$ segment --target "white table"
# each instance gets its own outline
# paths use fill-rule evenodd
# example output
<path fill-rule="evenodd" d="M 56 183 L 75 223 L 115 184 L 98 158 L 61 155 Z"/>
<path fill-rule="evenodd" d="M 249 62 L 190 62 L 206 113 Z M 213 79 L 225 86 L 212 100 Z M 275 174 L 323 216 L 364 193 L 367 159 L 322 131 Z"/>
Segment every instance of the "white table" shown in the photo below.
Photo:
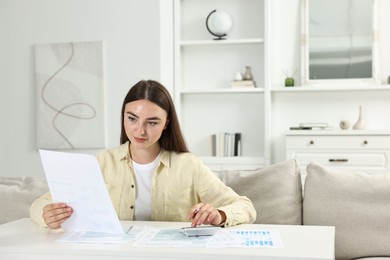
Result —
<path fill-rule="evenodd" d="M 96 260 L 105 259 L 192 259 L 212 260 L 221 259 L 227 260 L 232 259 L 296 259 L 334 259 L 334 243 L 335 231 L 334 227 L 314 226 L 272 225 L 243 225 L 235 227 L 241 229 L 267 229 L 278 230 L 283 243 L 283 248 L 262 249 L 256 248 L 214 248 L 202 247 L 134 246 L 131 242 L 124 244 L 96 244 L 74 243 L 65 243 L 54 241 L 63 234 L 39 227 L 29 219 L 21 219 L 16 221 L 0 225 L 0 260 L 21 259 L 57 260 L 68 259 L 76 260 L 80 259 L 85 260 L 92 259 Z M 137 222 L 137 224 L 153 227 L 175 228 L 182 227 L 184 223 L 162 222 Z M 126 222 L 127 226 L 133 222 Z"/>

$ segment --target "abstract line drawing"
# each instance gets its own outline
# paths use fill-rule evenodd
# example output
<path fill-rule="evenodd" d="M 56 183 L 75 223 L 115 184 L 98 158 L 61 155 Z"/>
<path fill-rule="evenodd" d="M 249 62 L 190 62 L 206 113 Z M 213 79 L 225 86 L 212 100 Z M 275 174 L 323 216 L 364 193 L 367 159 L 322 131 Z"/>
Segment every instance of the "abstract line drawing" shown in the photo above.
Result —
<path fill-rule="evenodd" d="M 39 44 L 35 45 L 35 66 L 36 88 L 36 113 L 37 147 L 47 149 L 71 149 L 102 148 L 105 144 L 105 125 L 103 95 L 104 91 L 103 66 L 103 42 L 83 42 L 75 43 L 69 42 L 65 43 Z"/>

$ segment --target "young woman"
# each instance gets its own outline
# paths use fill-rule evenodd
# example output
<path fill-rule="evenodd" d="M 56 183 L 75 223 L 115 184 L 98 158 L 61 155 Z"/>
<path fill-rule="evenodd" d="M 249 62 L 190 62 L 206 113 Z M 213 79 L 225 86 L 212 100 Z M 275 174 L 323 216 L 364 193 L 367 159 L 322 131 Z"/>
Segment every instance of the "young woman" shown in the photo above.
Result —
<path fill-rule="evenodd" d="M 121 114 L 121 129 L 120 146 L 115 148 L 101 151 L 97 156 L 112 202 L 120 220 L 184 221 L 190 221 L 193 227 L 203 224 L 226 226 L 231 226 L 243 223 L 252 223 L 256 218 L 256 213 L 252 203 L 248 198 L 238 195 L 215 176 L 213 172 L 204 165 L 201 160 L 189 152 L 181 132 L 173 102 L 169 93 L 160 83 L 150 80 L 142 80 L 132 87 L 127 94 L 123 102 Z M 64 203 L 51 203 L 50 194 L 45 194 L 32 204 L 30 212 L 33 220 L 52 229 L 60 228 L 62 223 L 73 214 L 73 209 Z"/>

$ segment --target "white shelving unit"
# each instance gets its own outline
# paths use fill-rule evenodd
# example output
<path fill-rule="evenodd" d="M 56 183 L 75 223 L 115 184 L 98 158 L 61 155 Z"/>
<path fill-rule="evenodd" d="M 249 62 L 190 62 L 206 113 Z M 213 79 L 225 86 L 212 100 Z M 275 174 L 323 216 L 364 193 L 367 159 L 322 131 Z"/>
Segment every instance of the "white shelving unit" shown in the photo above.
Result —
<path fill-rule="evenodd" d="M 385 118 L 389 109 L 390 85 L 347 84 L 342 80 L 329 84 L 287 87 L 281 86 L 284 75 L 277 73 L 288 67 L 295 68 L 297 64 L 289 64 L 296 59 L 291 53 L 297 53 L 298 37 L 294 37 L 301 31 L 296 23 L 298 14 L 290 16 L 281 7 L 293 10 L 300 7 L 294 2 L 279 3 L 268 0 L 165 0 L 161 6 L 162 16 L 161 30 L 162 47 L 161 60 L 162 80 L 170 89 L 174 97 L 184 132 L 191 151 L 201 156 L 212 169 L 244 169 L 271 164 L 285 159 L 285 135 L 289 128 L 303 122 L 311 122 L 324 121 L 337 128 L 341 120 L 348 119 L 351 124 L 356 121 L 357 109 L 361 105 L 366 109 L 367 131 L 380 129 L 388 132 L 390 125 Z M 243 157 L 211 157 L 211 134 L 221 131 L 243 132 Z M 215 41 L 206 29 L 205 22 L 207 15 L 214 9 L 225 11 L 233 17 L 235 27 L 225 40 Z M 246 65 L 250 65 L 258 88 L 248 89 L 231 89 L 229 84 L 237 70 L 243 72 Z M 278 25 L 285 23 L 291 23 L 286 31 Z M 377 69 L 384 73 L 383 66 Z"/>
<path fill-rule="evenodd" d="M 269 160 L 266 124 L 268 103 L 266 89 L 266 16 L 267 0 L 173 0 L 174 59 L 173 80 L 175 102 L 185 137 L 191 151 L 204 159 L 207 165 L 216 170 L 257 168 L 265 165 Z M 236 157 L 212 157 L 212 135 L 220 132 L 241 133 L 242 139 L 242 156 Z M 214 36 L 207 31 L 205 23 L 207 15 L 215 9 L 223 11 L 231 15 L 233 19 L 233 28 L 226 40 L 214 40 Z M 256 83 L 256 88 L 238 89 L 229 87 L 237 71 L 244 73 L 246 65 L 251 67 L 253 77 Z"/>
<path fill-rule="evenodd" d="M 286 159 L 286 133 L 291 126 L 295 126 L 301 122 L 326 122 L 337 128 L 341 120 L 348 120 L 352 125 L 356 120 L 358 106 L 363 106 L 366 114 L 368 132 L 377 130 L 390 131 L 390 123 L 385 119 L 389 111 L 390 86 L 382 79 L 382 86 L 365 82 L 348 84 L 342 80 L 329 83 L 302 86 L 286 87 L 282 86 L 285 75 L 280 73 L 287 68 L 291 71 L 300 65 L 299 55 L 300 37 L 299 12 L 290 12 L 300 8 L 300 3 L 292 1 L 281 2 L 265 0 L 162 0 L 161 9 L 163 19 L 161 23 L 161 78 L 173 94 L 184 132 L 191 151 L 199 155 L 214 169 L 245 169 L 257 166 L 267 165 Z M 221 131 L 243 132 L 243 157 L 211 157 L 211 134 Z M 233 17 L 235 27 L 225 40 L 215 41 L 205 26 L 206 17 L 214 9 L 225 11 Z M 250 89 L 230 89 L 229 84 L 237 70 L 243 72 L 246 65 L 250 65 L 258 88 Z M 378 64 L 377 71 L 387 74 L 386 66 Z M 303 80 L 296 78 L 297 85 Z M 384 29 L 382 24 L 377 32 Z"/>

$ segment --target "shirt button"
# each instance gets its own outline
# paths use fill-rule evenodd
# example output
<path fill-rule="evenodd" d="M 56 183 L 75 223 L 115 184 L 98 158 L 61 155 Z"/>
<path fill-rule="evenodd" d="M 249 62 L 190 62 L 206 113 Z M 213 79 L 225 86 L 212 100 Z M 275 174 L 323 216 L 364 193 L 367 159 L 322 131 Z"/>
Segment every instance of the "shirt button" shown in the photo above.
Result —
<path fill-rule="evenodd" d="M 134 188 L 134 185 L 131 185 L 131 188 Z"/>
<path fill-rule="evenodd" d="M 134 208 L 133 204 L 131 207 L 130 205 L 130 209 L 133 209 Z"/>

